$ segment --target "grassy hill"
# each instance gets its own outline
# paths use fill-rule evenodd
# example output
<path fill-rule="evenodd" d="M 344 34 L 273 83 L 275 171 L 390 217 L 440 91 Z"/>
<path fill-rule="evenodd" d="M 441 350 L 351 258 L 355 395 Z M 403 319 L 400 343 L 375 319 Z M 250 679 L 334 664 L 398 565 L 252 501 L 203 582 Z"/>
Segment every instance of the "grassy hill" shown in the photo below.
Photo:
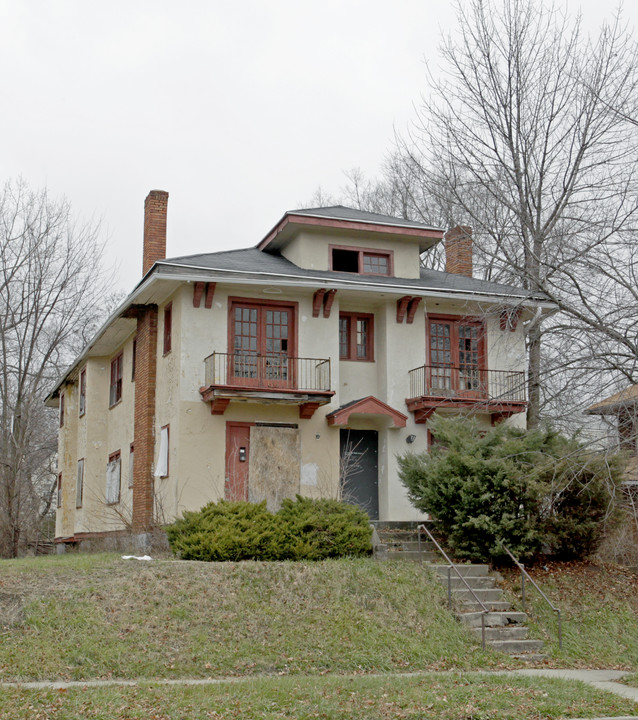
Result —
<path fill-rule="evenodd" d="M 347 718 L 416 717 L 464 718 L 553 718 L 631 713 L 632 703 L 574 682 L 479 675 L 409 675 L 436 670 L 484 670 L 521 666 L 518 662 L 492 651 L 482 652 L 476 638 L 446 612 L 444 592 L 424 566 L 407 563 L 378 563 L 371 559 L 300 563 L 239 563 L 209 564 L 171 560 L 123 561 L 118 555 L 68 555 L 0 563 L 0 681 L 127 679 L 139 681 L 137 687 L 80 687 L 58 690 L 15 687 L 0 691 L 0 719 L 160 718 Z M 582 563 L 568 566 L 550 566 L 535 573 L 565 613 L 565 646 L 562 654 L 552 645 L 556 622 L 534 601 L 534 633 L 549 640 L 553 665 L 638 668 L 638 578 L 615 567 Z M 220 678 L 219 685 L 187 687 L 157 684 L 163 679 L 178 681 L 185 678 Z M 507 572 L 505 581 L 514 597 L 517 579 Z M 221 680 L 232 676 L 242 683 L 238 685 Z"/>
<path fill-rule="evenodd" d="M 371 559 L 330 561 L 318 563 L 201 563 L 170 560 L 125 561 L 116 555 L 71 555 L 0 562 L 0 607 L 19 597 L 21 609 L 20 621 L 4 628 L 0 649 L 0 680 L 198 677 L 273 674 L 362 673 L 435 669 L 475 669 L 518 666 L 518 662 L 491 651 L 482 652 L 476 638 L 446 611 L 444 592 L 424 566 L 408 563 L 379 563 Z M 638 577 L 619 569 L 582 563 L 535 572 L 552 597 L 564 608 L 564 652 L 559 653 L 555 641 L 556 620 L 534 599 L 533 632 L 545 637 L 552 652 L 552 662 L 562 666 L 593 666 L 638 669 Z M 515 591 L 515 576 L 508 575 L 508 585 Z"/>

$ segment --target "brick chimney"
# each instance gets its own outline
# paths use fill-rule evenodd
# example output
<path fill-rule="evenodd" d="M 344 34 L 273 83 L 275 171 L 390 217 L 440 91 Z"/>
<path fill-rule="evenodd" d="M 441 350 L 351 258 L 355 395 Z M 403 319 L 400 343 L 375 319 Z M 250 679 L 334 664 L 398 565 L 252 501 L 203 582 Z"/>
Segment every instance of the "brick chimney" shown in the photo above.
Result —
<path fill-rule="evenodd" d="M 144 224 L 143 253 L 143 276 L 148 272 L 155 262 L 166 258 L 166 232 L 167 214 L 168 192 L 160 190 L 151 190 L 145 201 Z"/>
<path fill-rule="evenodd" d="M 468 226 L 456 226 L 448 231 L 445 236 L 445 251 L 446 257 L 445 272 L 459 274 L 472 278 L 472 228 Z"/>

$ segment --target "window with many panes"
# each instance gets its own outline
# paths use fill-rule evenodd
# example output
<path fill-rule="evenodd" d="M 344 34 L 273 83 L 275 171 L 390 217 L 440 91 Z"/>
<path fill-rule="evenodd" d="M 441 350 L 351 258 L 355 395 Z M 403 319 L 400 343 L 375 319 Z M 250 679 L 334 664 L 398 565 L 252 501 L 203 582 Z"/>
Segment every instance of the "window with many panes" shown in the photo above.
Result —
<path fill-rule="evenodd" d="M 373 314 L 342 312 L 339 316 L 339 354 L 341 360 L 373 361 Z"/>
<path fill-rule="evenodd" d="M 243 301 L 237 300 L 231 302 L 230 319 L 230 347 L 232 351 L 229 361 L 227 374 L 231 385 L 235 383 L 271 386 L 289 384 L 293 381 L 294 329 L 294 306 L 285 304 L 262 304 L 255 301 Z"/>
<path fill-rule="evenodd" d="M 110 379 L 109 405 L 112 406 L 119 402 L 122 397 L 122 385 L 123 363 L 123 355 L 121 352 L 111 361 Z"/>
<path fill-rule="evenodd" d="M 486 393 L 485 362 L 485 335 L 483 322 L 479 320 L 441 316 L 429 316 L 428 323 L 429 366 L 428 372 L 430 389 L 434 392 L 438 391 L 442 394 L 480 395 Z"/>

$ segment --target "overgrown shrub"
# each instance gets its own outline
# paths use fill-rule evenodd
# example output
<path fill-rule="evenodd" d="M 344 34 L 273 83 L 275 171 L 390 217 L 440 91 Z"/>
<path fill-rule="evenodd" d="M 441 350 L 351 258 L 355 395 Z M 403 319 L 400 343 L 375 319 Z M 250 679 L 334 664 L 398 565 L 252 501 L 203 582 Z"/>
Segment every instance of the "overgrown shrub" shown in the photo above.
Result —
<path fill-rule="evenodd" d="M 229 502 L 222 500 L 217 503 L 210 503 L 197 512 L 185 512 L 183 517 L 167 528 L 167 535 L 172 550 L 184 559 L 210 561 L 234 561 L 255 559 L 274 560 L 279 559 L 280 536 L 279 525 L 274 515 L 267 510 L 265 501 L 258 504 L 246 502 Z"/>
<path fill-rule="evenodd" d="M 527 432 L 501 425 L 485 433 L 475 422 L 469 419 L 436 417 L 431 425 L 437 441 L 429 454 L 408 454 L 399 458 L 400 476 L 414 505 L 434 517 L 447 544 L 459 558 L 477 561 L 487 561 L 506 557 L 499 541 L 504 541 L 516 556 L 529 560 L 542 552 L 557 558 L 581 558 L 593 552 L 602 536 L 605 518 L 611 508 L 615 488 L 619 483 L 622 469 L 620 459 L 589 451 L 574 439 L 564 437 L 551 430 Z"/>
<path fill-rule="evenodd" d="M 222 500 L 217 503 L 210 503 L 199 511 L 184 513 L 184 517 L 166 529 L 171 549 L 185 559 L 211 561 L 264 560 L 317 560 L 325 558 L 365 555 L 371 553 L 371 530 L 368 516 L 360 508 L 333 500 L 303 498 L 298 495 L 296 500 L 284 500 L 280 511 L 275 514 L 268 511 L 265 503 L 229 502 Z"/>
<path fill-rule="evenodd" d="M 297 496 L 296 500 L 285 499 L 277 515 L 280 525 L 283 552 L 286 558 L 297 560 L 316 560 L 347 556 L 359 556 L 369 554 L 371 550 L 371 529 L 368 515 L 360 507 L 329 499 L 313 499 Z"/>

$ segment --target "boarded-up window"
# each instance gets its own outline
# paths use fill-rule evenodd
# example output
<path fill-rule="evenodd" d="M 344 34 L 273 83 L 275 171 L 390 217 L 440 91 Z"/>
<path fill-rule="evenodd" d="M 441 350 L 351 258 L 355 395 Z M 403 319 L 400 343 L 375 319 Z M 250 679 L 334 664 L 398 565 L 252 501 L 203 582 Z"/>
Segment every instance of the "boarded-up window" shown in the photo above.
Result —
<path fill-rule="evenodd" d="M 167 425 L 161 428 L 159 452 L 154 475 L 156 477 L 163 478 L 168 476 L 169 472 L 169 426 Z"/>
<path fill-rule="evenodd" d="M 78 460 L 77 470 L 76 493 L 76 508 L 81 508 L 83 503 L 83 490 L 84 468 L 84 459 Z"/>
<path fill-rule="evenodd" d="M 115 504 L 119 502 L 120 496 L 121 462 L 120 451 L 118 451 L 109 456 L 109 461 L 107 465 L 106 482 L 106 500 L 107 504 Z"/>
<path fill-rule="evenodd" d="M 254 503 L 266 500 L 268 509 L 274 511 L 279 509 L 284 498 L 294 498 L 300 492 L 300 443 L 299 432 L 297 428 L 270 426 L 255 426 L 250 429 L 250 439 L 251 455 L 249 471 L 249 500 Z"/>

